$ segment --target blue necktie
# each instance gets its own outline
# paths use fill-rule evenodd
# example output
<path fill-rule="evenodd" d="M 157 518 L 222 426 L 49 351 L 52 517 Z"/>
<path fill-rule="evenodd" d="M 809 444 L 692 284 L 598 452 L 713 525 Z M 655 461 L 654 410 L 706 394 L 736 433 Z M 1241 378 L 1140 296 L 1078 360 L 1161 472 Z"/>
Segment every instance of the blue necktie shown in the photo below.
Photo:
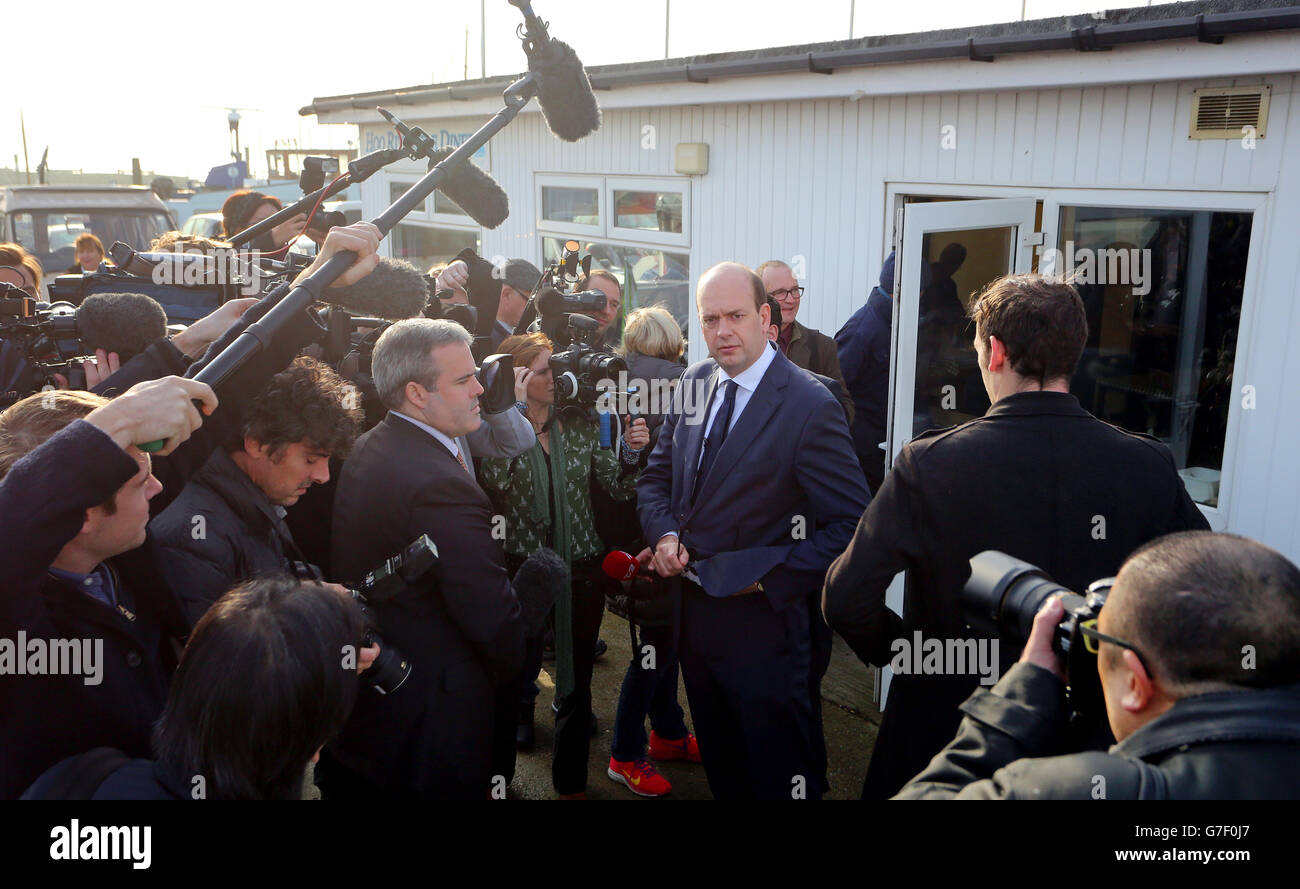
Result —
<path fill-rule="evenodd" d="M 736 383 L 727 379 L 721 385 L 724 395 L 722 404 L 708 434 L 704 437 L 702 458 L 698 468 L 692 493 L 692 502 L 694 501 L 720 449 L 726 440 L 735 402 Z"/>

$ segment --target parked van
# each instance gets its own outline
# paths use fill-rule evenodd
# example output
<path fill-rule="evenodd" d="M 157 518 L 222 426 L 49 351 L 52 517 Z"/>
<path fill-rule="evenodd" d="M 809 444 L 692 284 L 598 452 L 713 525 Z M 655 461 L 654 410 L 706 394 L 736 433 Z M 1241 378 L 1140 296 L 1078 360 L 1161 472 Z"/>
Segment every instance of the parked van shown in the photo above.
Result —
<path fill-rule="evenodd" d="M 75 240 L 87 231 L 97 236 L 108 250 L 115 241 L 122 241 L 138 250 L 147 250 L 153 238 L 176 228 L 174 218 L 162 200 L 149 188 L 142 186 L 15 186 L 0 188 L 0 240 L 19 243 L 38 258 L 48 278 L 66 271 L 75 261 Z"/>

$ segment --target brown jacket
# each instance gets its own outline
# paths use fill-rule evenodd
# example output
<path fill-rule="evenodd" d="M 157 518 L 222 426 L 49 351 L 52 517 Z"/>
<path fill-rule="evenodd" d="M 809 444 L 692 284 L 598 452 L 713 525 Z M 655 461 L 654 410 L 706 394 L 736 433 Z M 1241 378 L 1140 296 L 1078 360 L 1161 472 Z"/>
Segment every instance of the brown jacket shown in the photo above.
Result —
<path fill-rule="evenodd" d="M 816 330 L 793 321 L 791 338 L 786 356 L 794 364 L 815 373 L 832 378 L 840 384 L 838 390 L 832 390 L 843 406 L 850 426 L 853 420 L 853 401 L 848 395 L 839 361 L 837 348 L 834 339 Z"/>

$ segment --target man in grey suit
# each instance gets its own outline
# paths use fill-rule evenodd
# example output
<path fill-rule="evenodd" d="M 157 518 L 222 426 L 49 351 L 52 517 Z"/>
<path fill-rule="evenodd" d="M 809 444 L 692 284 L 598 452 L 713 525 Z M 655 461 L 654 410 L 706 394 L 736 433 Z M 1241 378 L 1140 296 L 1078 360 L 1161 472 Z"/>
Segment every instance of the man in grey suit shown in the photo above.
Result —
<path fill-rule="evenodd" d="M 681 665 L 710 788 L 716 798 L 819 798 L 824 791 L 824 757 L 810 693 L 812 662 L 810 599 L 833 559 L 842 551 L 869 499 L 841 406 L 817 379 L 768 346 L 769 311 L 761 279 L 741 264 L 724 262 L 703 273 L 696 293 L 699 316 L 711 358 L 687 368 L 638 488 L 638 512 L 647 541 L 655 541 L 638 559 L 664 577 L 682 576 Z"/>

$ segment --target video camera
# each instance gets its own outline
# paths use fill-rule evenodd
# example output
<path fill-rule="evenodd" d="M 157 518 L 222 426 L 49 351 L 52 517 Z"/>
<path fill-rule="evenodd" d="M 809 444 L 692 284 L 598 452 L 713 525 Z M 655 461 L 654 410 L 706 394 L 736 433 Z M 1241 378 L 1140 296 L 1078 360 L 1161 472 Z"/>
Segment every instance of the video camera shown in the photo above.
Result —
<path fill-rule="evenodd" d="M 0 338 L 13 343 L 28 361 L 27 379 L 19 381 L 13 393 L 18 398 L 6 397 L 4 405 L 55 383 L 54 373 L 66 375 L 73 388 L 85 388 L 85 379 L 81 361 L 82 351 L 76 317 L 76 307 L 66 302 L 55 303 L 46 308 L 39 308 L 36 300 L 12 284 L 0 282 Z"/>
<path fill-rule="evenodd" d="M 588 315 L 605 309 L 606 295 L 598 290 L 570 292 L 577 282 L 580 268 L 584 279 L 590 276 L 591 255 L 579 258 L 579 242 L 572 240 L 565 242 L 561 258 L 544 272 L 529 306 L 535 310 L 538 316 L 528 329 L 542 331 L 556 347 L 549 361 L 555 385 L 556 409 L 568 406 L 593 407 L 604 392 L 596 386 L 602 380 L 615 379 L 628 368 L 623 358 L 593 344 L 600 324 Z"/>
<path fill-rule="evenodd" d="M 363 643 L 367 648 L 378 643 L 381 649 L 379 655 L 369 669 L 363 674 L 380 694 L 391 694 L 402 686 L 411 673 L 411 665 L 399 652 L 382 641 L 374 611 L 368 606 L 385 602 L 423 579 L 437 565 L 439 556 L 436 546 L 427 535 L 421 535 L 400 553 L 387 559 L 379 566 L 365 575 L 358 583 L 346 586 L 365 618 L 366 626 Z"/>
<path fill-rule="evenodd" d="M 1069 702 L 1076 715 L 1092 721 L 1105 719 L 1106 715 L 1097 664 L 1096 642 L 1085 636 L 1083 628 L 1094 629 L 1115 578 L 1097 580 L 1081 595 L 1058 585 L 1040 568 L 1000 552 L 989 550 L 970 558 L 971 574 L 960 596 L 967 618 L 976 629 L 994 633 L 1021 648 L 1028 639 L 1036 614 L 1051 596 L 1061 592 L 1066 615 L 1054 631 L 1053 648 L 1065 664 Z"/>

